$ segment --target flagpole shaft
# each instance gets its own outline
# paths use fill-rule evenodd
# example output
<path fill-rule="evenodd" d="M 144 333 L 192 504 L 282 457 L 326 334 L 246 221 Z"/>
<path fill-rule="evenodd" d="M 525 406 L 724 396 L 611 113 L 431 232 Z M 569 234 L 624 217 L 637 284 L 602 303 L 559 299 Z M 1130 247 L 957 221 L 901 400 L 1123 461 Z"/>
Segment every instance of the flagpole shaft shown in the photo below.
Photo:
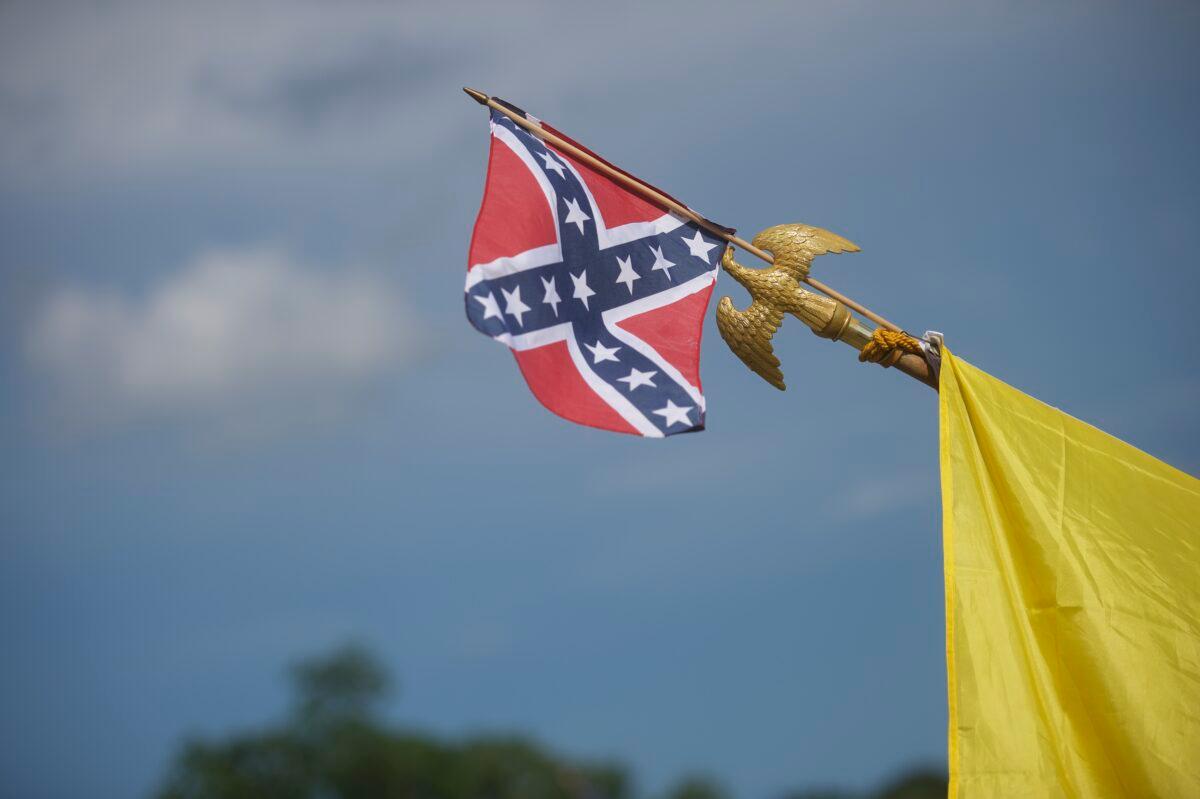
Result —
<path fill-rule="evenodd" d="M 680 203 L 612 167 L 495 101 L 485 93 L 464 87 L 464 91 L 479 103 L 505 115 L 515 123 L 545 141 L 655 203 L 666 207 L 699 225 L 709 232 L 769 263 L 775 263 L 772 255 L 737 236 L 729 233 Z M 820 292 L 842 303 L 883 327 L 901 333 L 902 328 L 814 278 L 806 276 L 801 279 Z"/>

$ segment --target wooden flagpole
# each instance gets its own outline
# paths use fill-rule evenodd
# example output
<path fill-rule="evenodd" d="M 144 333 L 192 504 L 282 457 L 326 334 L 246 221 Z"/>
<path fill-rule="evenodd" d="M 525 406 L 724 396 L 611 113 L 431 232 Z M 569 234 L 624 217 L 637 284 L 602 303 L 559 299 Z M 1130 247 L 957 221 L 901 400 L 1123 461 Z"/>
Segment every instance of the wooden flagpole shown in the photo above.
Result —
<path fill-rule="evenodd" d="M 499 103 L 486 94 L 474 89 L 464 87 L 463 91 L 478 102 L 503 114 L 536 136 L 655 203 L 667 207 L 680 216 L 687 218 L 711 233 L 771 264 L 775 262 L 772 255 L 737 236 L 730 233 L 678 202 L 647 185 L 617 170 Z M 801 280 L 827 296 L 842 303 L 883 327 L 896 332 L 902 332 L 901 328 L 887 319 L 810 276 L 805 276 Z"/>

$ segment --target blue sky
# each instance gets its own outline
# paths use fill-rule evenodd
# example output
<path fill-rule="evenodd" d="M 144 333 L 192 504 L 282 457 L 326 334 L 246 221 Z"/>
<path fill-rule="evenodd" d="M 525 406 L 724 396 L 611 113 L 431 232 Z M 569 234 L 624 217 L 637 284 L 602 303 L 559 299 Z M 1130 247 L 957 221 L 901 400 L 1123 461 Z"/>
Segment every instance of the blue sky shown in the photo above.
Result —
<path fill-rule="evenodd" d="M 1195 475 L 1200 469 L 1200 377 L 1193 336 L 1200 240 L 1200 14 L 1194 4 L 1020 3 L 570 4 L 117 3 L 101 6 L 17 2 L 0 7 L 0 637 L 0 794 L 39 797 L 144 795 L 184 735 L 258 723 L 283 711 L 282 667 L 295 658 L 351 638 L 377 648 L 403 684 L 393 717 L 443 734 L 522 729 L 571 754 L 623 757 L 650 790 L 689 770 L 713 773 L 747 799 L 809 784 L 871 785 L 910 762 L 943 762 L 945 710 L 935 395 L 789 323 L 776 340 L 790 390 L 776 393 L 726 351 L 709 318 L 703 367 L 709 430 L 653 442 L 570 426 L 537 405 L 504 349 L 474 332 L 462 317 L 462 269 L 486 163 L 486 114 L 458 90 L 468 84 L 515 101 L 714 218 L 748 233 L 787 220 L 823 225 L 859 243 L 863 253 L 817 260 L 815 274 L 913 330 L 941 329 L 957 355 Z M 716 294 L 745 295 L 725 279 Z"/>

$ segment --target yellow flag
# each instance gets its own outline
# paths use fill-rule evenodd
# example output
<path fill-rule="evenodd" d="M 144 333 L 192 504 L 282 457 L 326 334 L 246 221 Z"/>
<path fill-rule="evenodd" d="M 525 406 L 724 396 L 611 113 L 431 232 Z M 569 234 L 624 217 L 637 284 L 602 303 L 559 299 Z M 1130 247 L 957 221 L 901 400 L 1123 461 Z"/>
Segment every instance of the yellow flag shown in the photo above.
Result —
<path fill-rule="evenodd" d="M 1020 392 L 945 352 L 940 383 L 940 454 L 943 495 L 951 797 L 1200 797 L 1200 481 L 1106 434 Z"/>

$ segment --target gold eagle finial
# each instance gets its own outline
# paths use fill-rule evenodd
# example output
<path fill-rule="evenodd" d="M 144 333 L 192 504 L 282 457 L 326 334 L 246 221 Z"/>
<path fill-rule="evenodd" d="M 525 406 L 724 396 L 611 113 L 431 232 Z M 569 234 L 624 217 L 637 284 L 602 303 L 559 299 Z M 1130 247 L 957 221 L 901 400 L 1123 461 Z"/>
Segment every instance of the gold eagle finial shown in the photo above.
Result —
<path fill-rule="evenodd" d="M 729 297 L 722 297 L 717 309 L 718 328 L 725 342 L 748 367 L 781 391 L 786 388 L 779 360 L 774 354 L 770 340 L 781 324 L 785 313 L 793 314 L 810 326 L 820 336 L 837 339 L 850 320 L 849 313 L 842 304 L 802 289 L 799 282 L 807 276 L 813 257 L 827 253 L 857 252 L 860 248 L 848 240 L 826 230 L 801 224 L 784 224 L 765 229 L 755 236 L 752 245 L 772 253 L 775 262 L 770 268 L 759 270 L 746 268 L 733 260 L 733 246 L 727 247 L 722 260 L 723 268 L 750 293 L 753 301 L 743 312 L 735 309 Z"/>

